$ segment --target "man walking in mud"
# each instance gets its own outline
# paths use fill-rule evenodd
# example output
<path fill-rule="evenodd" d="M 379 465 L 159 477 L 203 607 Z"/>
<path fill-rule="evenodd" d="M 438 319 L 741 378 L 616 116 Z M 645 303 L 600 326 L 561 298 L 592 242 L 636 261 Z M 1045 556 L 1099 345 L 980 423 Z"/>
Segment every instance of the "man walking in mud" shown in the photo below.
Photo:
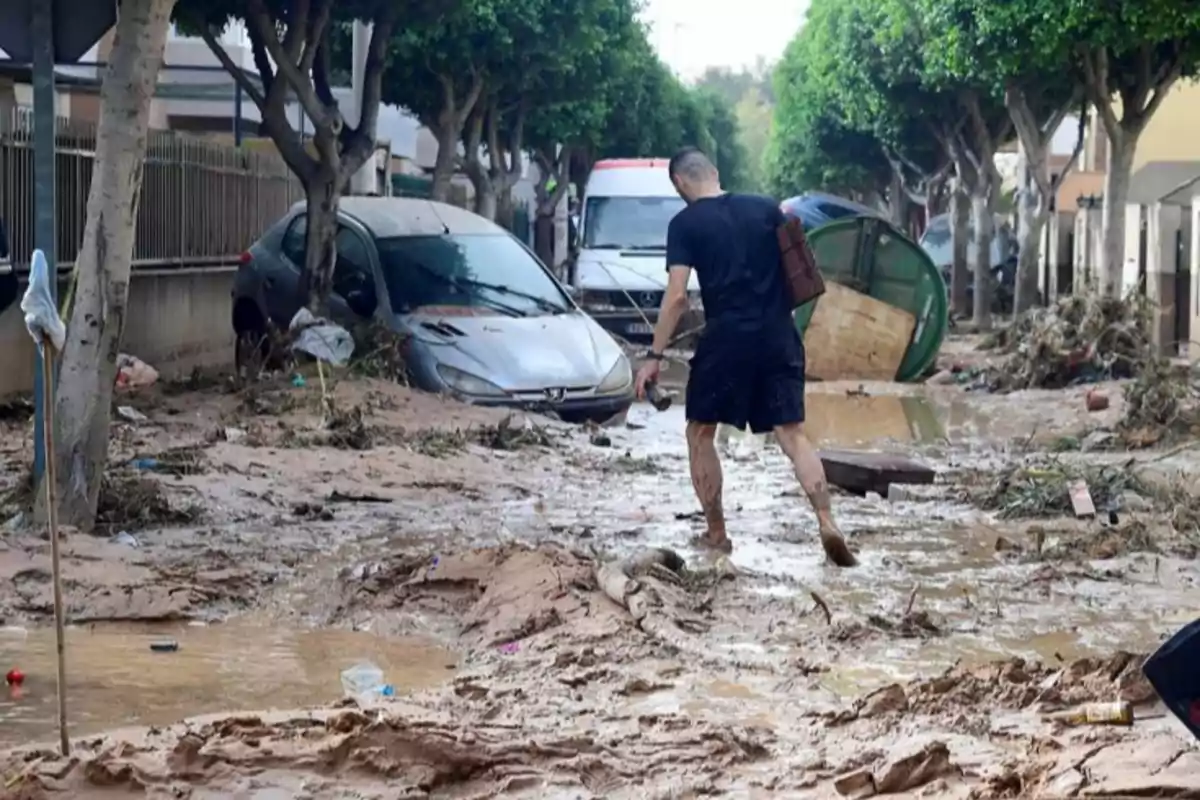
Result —
<path fill-rule="evenodd" d="M 822 545 L 829 559 L 841 567 L 857 564 L 832 518 L 830 494 L 823 467 L 804 431 L 804 345 L 793 323 L 789 291 L 784 278 L 777 229 L 786 220 L 777 203 L 769 198 L 723 192 L 716 166 L 701 152 L 691 147 L 676 154 L 668 164 L 672 182 L 688 206 L 670 221 L 667 238 L 668 281 L 649 352 L 635 379 L 638 396 L 644 399 L 647 386 L 657 381 L 664 352 L 688 304 L 687 285 L 693 269 L 698 275 L 705 314 L 706 326 L 693 356 L 686 392 L 686 430 L 691 476 L 708 528 L 700 543 L 725 551 L 731 550 L 722 503 L 722 471 L 715 444 L 717 426 L 722 423 L 758 434 L 774 431 L 815 511 Z"/>

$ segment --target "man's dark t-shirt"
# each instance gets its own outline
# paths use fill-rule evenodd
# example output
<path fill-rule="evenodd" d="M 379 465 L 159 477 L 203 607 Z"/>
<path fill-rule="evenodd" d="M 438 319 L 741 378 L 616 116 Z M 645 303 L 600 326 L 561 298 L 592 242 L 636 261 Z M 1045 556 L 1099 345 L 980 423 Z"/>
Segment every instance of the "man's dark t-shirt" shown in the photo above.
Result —
<path fill-rule="evenodd" d="M 701 290 L 707 331 L 750 333 L 792 326 L 790 299 L 783 277 L 776 230 L 786 219 L 775 200 L 754 195 L 726 194 L 696 201 L 677 214 L 669 224 L 667 239 L 667 266 L 690 266 L 696 271 Z"/>
<path fill-rule="evenodd" d="M 698 274 L 705 316 L 705 329 L 691 362 L 686 401 L 688 420 L 700 423 L 723 423 L 761 433 L 779 426 L 804 421 L 804 349 L 793 323 L 791 298 L 783 276 L 777 229 L 786 219 L 774 199 L 749 195 L 728 194 L 696 201 L 674 217 L 669 226 L 667 240 L 667 266 L 691 266 Z"/>

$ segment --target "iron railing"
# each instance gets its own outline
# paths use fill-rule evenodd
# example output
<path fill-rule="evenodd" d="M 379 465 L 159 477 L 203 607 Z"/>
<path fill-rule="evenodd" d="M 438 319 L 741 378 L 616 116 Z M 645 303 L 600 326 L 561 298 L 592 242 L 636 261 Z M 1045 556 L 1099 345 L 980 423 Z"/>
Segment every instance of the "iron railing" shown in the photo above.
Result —
<path fill-rule="evenodd" d="M 141 267 L 199 266 L 233 261 L 296 201 L 304 198 L 303 190 L 277 153 L 248 149 L 172 131 L 151 130 L 145 157 L 132 264 Z M 33 114 L 29 108 L 16 108 L 0 116 L 0 216 L 8 232 L 13 264 L 19 270 L 27 269 L 34 246 Z M 57 124 L 56 193 L 57 249 L 59 268 L 70 268 L 82 242 L 97 134 L 95 123 L 60 117 Z"/>

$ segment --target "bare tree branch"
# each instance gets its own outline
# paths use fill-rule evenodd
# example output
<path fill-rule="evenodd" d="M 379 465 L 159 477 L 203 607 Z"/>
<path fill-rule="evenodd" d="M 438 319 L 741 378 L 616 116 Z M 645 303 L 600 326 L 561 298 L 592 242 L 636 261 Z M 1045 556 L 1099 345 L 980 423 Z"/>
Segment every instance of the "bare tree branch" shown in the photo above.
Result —
<path fill-rule="evenodd" d="M 234 63 L 232 59 L 222 45 L 213 30 L 205 26 L 201 31 L 201 36 L 221 65 L 234 79 L 236 84 L 245 92 L 258 107 L 262 108 L 266 102 L 265 96 L 240 67 Z"/>
<path fill-rule="evenodd" d="M 1065 179 L 1078 162 L 1084 147 L 1086 137 L 1087 117 L 1087 104 L 1085 100 L 1080 100 L 1079 118 L 1076 142 L 1069 160 L 1058 174 L 1051 179 L 1051 191 L 1056 194 Z"/>
<path fill-rule="evenodd" d="M 309 76 L 301 73 L 297 63 L 301 54 L 296 45 L 296 38 L 303 46 L 305 30 L 299 28 L 297 24 L 290 24 L 285 39 L 286 45 L 280 42 L 272 17 L 262 0 L 249 0 L 249 12 L 246 19 L 258 32 L 267 51 L 278 70 L 277 77 L 282 76 L 300 103 L 304 111 L 313 122 L 315 128 L 336 128 L 335 133 L 341 132 L 340 115 L 336 109 L 329 109 L 320 102 Z M 268 99 L 277 103 L 284 104 L 282 93 L 271 92 Z M 297 0 L 303 7 L 305 18 L 307 14 L 308 0 Z M 293 59 L 291 49 L 297 50 Z"/>

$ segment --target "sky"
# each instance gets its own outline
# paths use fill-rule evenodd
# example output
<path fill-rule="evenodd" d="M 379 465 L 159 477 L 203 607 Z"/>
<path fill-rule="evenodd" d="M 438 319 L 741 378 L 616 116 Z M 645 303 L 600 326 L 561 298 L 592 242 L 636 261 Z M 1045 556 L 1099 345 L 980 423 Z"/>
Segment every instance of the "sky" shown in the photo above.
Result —
<path fill-rule="evenodd" d="M 777 60 L 802 23 L 808 0 L 647 0 L 643 17 L 651 26 L 651 39 L 662 58 L 685 80 L 699 77 L 708 66 L 738 67 L 753 66 L 760 55 L 770 62 Z"/>

